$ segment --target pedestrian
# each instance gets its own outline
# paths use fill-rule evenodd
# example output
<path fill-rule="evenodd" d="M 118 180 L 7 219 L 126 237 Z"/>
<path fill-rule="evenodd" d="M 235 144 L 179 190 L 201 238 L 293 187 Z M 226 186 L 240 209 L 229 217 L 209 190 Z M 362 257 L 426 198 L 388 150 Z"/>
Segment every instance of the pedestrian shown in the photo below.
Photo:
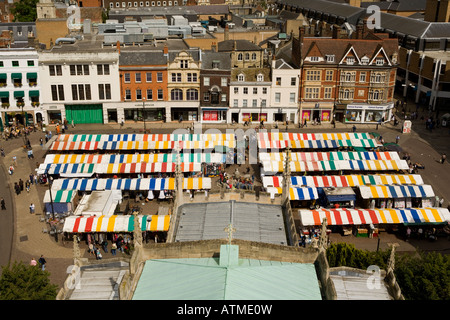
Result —
<path fill-rule="evenodd" d="M 96 251 L 96 259 L 98 260 L 102 259 L 102 255 L 99 248 L 97 248 Z"/>
<path fill-rule="evenodd" d="M 445 164 L 444 163 L 446 159 L 446 155 L 444 152 L 441 157 L 441 162 L 440 160 L 441 164 Z"/>
<path fill-rule="evenodd" d="M 49 139 L 47 132 L 45 135 L 45 143 L 47 143 Z"/>
<path fill-rule="evenodd" d="M 34 214 L 35 212 L 35 206 L 32 202 L 29 207 L 30 209 L 30 214 Z"/>
<path fill-rule="evenodd" d="M 14 187 L 16 194 L 16 195 L 20 195 L 21 192 L 19 184 L 16 182 L 14 183 Z"/>
<path fill-rule="evenodd" d="M 117 246 L 116 242 L 113 242 L 111 246 L 111 252 L 114 257 L 116 254 Z"/>
<path fill-rule="evenodd" d="M 16 156 L 13 156 L 12 160 L 13 158 L 13 165 L 16 166 L 17 166 L 17 160 L 16 162 L 17 158 Z"/>
<path fill-rule="evenodd" d="M 25 184 L 25 186 L 27 193 L 29 193 L 31 184 L 30 181 L 31 180 L 27 180 Z"/>
<path fill-rule="evenodd" d="M 35 258 L 32 258 L 30 264 L 32 266 L 36 266 L 37 264 L 37 260 L 36 262 Z"/>
<path fill-rule="evenodd" d="M 24 183 L 22 179 L 20 177 L 19 179 L 19 185 L 21 193 L 23 190 L 24 192 Z"/>
<path fill-rule="evenodd" d="M 407 242 L 410 238 L 411 234 L 411 229 L 408 227 L 406 231 L 406 240 Z"/>
<path fill-rule="evenodd" d="M 33 184 L 34 184 L 34 177 L 33 173 L 30 173 L 29 178 L 30 183 Z"/>
<path fill-rule="evenodd" d="M 1 156 L 4 157 L 5 157 L 5 152 L 3 146 L 1 149 L 0 147 Z"/>
<path fill-rule="evenodd" d="M 12 165 L 11 164 L 8 170 L 8 171 L 11 176 L 14 172 L 14 166 Z"/>
<path fill-rule="evenodd" d="M 108 244 L 108 243 L 106 239 L 102 242 L 102 246 L 105 253 L 108 253 L 108 248 L 107 250 Z"/>
<path fill-rule="evenodd" d="M 43 255 L 42 254 L 38 261 L 41 267 L 42 271 L 45 271 L 46 263 L 46 261 Z"/>
<path fill-rule="evenodd" d="M 400 138 L 397 134 L 396 139 L 396 144 L 398 144 L 398 143 L 400 139 Z"/>
<path fill-rule="evenodd" d="M 1 210 L 6 210 L 6 206 L 4 198 L 1 198 L 0 202 L 1 206 Z"/>
<path fill-rule="evenodd" d="M 40 138 L 40 145 L 42 148 L 43 144 L 43 140 L 44 139 Z"/>
<path fill-rule="evenodd" d="M 439 207 L 443 207 L 444 202 L 444 198 L 441 198 L 439 202 Z"/>
<path fill-rule="evenodd" d="M 357 126 L 353 125 L 352 130 L 353 133 L 357 132 L 356 131 L 356 127 Z"/>

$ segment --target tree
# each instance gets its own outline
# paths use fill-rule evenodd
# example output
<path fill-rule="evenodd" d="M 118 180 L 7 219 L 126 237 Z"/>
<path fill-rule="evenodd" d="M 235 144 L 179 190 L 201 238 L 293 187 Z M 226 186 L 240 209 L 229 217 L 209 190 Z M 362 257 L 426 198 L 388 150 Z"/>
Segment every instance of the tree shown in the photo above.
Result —
<path fill-rule="evenodd" d="M 15 3 L 11 8 L 11 12 L 14 16 L 14 22 L 35 22 L 37 18 L 36 4 L 40 1 L 38 0 L 19 0 L 21 1 Z"/>
<path fill-rule="evenodd" d="M 50 283 L 48 271 L 42 271 L 39 266 L 32 266 L 26 265 L 22 262 L 14 262 L 12 266 L 10 265 L 2 267 L 2 274 L 0 278 L 0 300 L 53 300 L 56 298 L 58 286 Z"/>

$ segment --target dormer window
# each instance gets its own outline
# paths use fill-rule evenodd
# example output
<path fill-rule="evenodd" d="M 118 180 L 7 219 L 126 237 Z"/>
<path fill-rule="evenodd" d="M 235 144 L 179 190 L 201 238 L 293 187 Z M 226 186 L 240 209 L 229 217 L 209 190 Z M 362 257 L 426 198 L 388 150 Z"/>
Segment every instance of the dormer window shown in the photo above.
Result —
<path fill-rule="evenodd" d="M 381 66 L 384 65 L 385 60 L 382 58 L 377 58 L 376 60 L 376 64 L 377 66 Z"/>
<path fill-rule="evenodd" d="M 220 65 L 220 61 L 216 60 L 215 59 L 212 63 L 213 70 L 214 69 L 218 69 Z"/>
<path fill-rule="evenodd" d="M 239 82 L 244 82 L 245 80 L 244 74 L 239 74 L 238 77 L 237 76 Z"/>
<path fill-rule="evenodd" d="M 335 59 L 335 55 L 327 55 L 326 57 L 326 61 L 329 63 L 333 63 Z"/>
<path fill-rule="evenodd" d="M 348 65 L 353 65 L 355 61 L 355 58 L 353 57 L 347 57 L 346 62 Z"/>
<path fill-rule="evenodd" d="M 257 77 L 257 82 L 262 82 L 264 80 L 264 76 L 262 74 L 258 74 Z"/>
<path fill-rule="evenodd" d="M 365 57 L 361 58 L 361 64 L 363 65 L 367 65 L 369 62 L 369 58 L 367 56 L 363 56 Z"/>
<path fill-rule="evenodd" d="M 310 62 L 319 62 L 319 57 L 317 56 L 314 56 L 310 57 Z"/>

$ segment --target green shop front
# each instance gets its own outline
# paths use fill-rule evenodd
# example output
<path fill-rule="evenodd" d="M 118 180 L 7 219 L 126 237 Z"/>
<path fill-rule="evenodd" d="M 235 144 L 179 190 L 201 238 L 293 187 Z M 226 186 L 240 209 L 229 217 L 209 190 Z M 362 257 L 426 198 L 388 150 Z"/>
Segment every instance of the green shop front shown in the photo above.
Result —
<path fill-rule="evenodd" d="M 68 122 L 71 123 L 73 119 L 74 124 L 103 124 L 104 120 L 103 115 L 103 108 L 102 104 L 80 104 L 78 105 L 65 105 L 65 115 Z"/>

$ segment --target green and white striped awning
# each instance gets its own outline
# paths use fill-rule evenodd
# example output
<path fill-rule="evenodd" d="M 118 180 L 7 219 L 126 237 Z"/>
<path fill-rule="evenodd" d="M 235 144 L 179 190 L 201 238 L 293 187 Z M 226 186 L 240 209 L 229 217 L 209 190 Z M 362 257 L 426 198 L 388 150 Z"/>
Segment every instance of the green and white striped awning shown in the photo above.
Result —
<path fill-rule="evenodd" d="M 53 190 L 51 193 L 53 202 L 62 203 L 68 203 L 72 202 L 72 201 L 75 196 L 77 192 L 77 190 Z M 46 190 L 44 197 L 44 203 L 49 203 L 51 202 L 50 197 L 50 191 Z"/>

